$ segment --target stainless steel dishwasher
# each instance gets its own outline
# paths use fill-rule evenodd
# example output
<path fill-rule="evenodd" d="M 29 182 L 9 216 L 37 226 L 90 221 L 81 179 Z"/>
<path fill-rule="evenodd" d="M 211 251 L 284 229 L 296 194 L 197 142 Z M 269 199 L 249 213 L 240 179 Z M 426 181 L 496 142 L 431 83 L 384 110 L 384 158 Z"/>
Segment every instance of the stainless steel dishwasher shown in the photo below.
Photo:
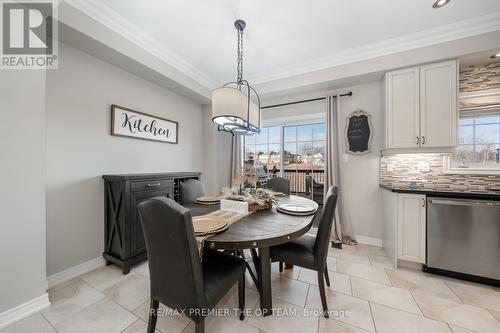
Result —
<path fill-rule="evenodd" d="M 427 214 L 427 260 L 425 270 L 429 272 L 447 275 L 496 285 L 500 285 L 500 201 L 432 197 L 428 197 Z"/>

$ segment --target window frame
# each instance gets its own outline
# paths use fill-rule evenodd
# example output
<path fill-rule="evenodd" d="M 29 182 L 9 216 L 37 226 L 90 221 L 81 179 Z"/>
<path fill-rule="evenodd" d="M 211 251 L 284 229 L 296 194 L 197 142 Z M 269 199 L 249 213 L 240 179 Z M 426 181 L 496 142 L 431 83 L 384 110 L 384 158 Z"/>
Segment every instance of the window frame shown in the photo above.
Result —
<path fill-rule="evenodd" d="M 473 165 L 469 167 L 462 168 L 452 165 L 453 156 L 455 153 L 450 154 L 445 154 L 443 157 L 443 174 L 459 174 L 482 175 L 500 175 L 500 164 L 498 164 L 498 167 L 478 167 L 477 165 Z M 477 124 L 476 119 L 482 116 L 474 116 L 470 117 L 474 122 L 470 125 L 461 125 L 464 126 L 472 126 L 473 137 L 472 135 L 473 142 L 468 144 L 457 144 L 457 147 L 464 146 L 472 146 L 475 154 L 476 152 L 475 147 L 485 145 L 484 143 L 480 143 L 476 142 L 476 134 L 477 126 L 481 126 L 485 124 Z M 489 143 L 491 144 L 500 145 L 500 136 L 497 143 Z M 499 119 L 498 125 L 500 128 L 500 115 L 498 115 Z"/>
<path fill-rule="evenodd" d="M 285 172 L 284 163 L 284 148 L 285 144 L 284 137 L 284 131 L 285 127 L 291 127 L 305 125 L 312 125 L 325 124 L 326 128 L 326 119 L 317 117 L 310 117 L 310 114 L 307 118 L 295 117 L 295 121 L 287 123 L 279 122 L 268 122 L 261 128 L 265 128 L 280 127 L 280 143 L 279 141 L 280 149 L 280 170 L 278 174 L 280 177 L 284 177 Z M 243 161 L 247 160 L 246 159 L 246 152 L 245 148 L 247 144 L 246 143 L 246 136 L 242 141 L 242 153 Z M 314 140 L 314 135 L 310 143 L 314 146 L 314 141 L 325 141 L 325 151 L 326 149 L 326 136 L 324 140 Z M 311 168 L 314 162 L 315 161 L 311 161 Z M 302 120 L 302 122 L 298 122 L 297 120 Z M 267 142 L 268 147 L 270 142 Z M 257 145 L 254 142 L 253 146 Z"/>

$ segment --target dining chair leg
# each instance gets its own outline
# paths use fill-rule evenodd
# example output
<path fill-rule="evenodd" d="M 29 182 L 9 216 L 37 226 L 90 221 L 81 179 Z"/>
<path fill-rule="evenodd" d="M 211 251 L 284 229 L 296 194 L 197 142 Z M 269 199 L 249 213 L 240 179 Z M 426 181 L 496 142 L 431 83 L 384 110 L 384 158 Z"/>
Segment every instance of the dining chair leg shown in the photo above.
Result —
<path fill-rule="evenodd" d="M 328 269 L 327 265 L 325 263 L 325 268 L 324 273 L 326 284 L 329 288 L 330 287 L 330 283 Z"/>
<path fill-rule="evenodd" d="M 198 322 L 196 323 L 195 328 L 195 333 L 204 333 L 205 323 L 205 319 L 203 318 Z"/>
<path fill-rule="evenodd" d="M 238 293 L 239 307 L 240 313 L 239 318 L 242 322 L 243 321 L 245 317 L 245 274 L 241 274 L 243 275 L 239 278 L 238 285 Z"/>
<path fill-rule="evenodd" d="M 159 301 L 157 300 L 151 299 L 150 304 L 149 319 L 148 324 L 148 328 L 147 332 L 150 333 L 154 333 L 155 331 L 157 319 L 157 313 L 159 305 Z"/>
<path fill-rule="evenodd" d="M 325 289 L 324 276 L 323 272 L 319 271 L 317 272 L 318 276 L 318 281 L 320 294 L 322 305 L 323 310 L 323 314 L 325 318 L 329 318 L 328 309 L 326 298 L 326 293 Z"/>
<path fill-rule="evenodd" d="M 281 261 L 279 261 L 279 272 L 283 272 L 283 262 Z"/>

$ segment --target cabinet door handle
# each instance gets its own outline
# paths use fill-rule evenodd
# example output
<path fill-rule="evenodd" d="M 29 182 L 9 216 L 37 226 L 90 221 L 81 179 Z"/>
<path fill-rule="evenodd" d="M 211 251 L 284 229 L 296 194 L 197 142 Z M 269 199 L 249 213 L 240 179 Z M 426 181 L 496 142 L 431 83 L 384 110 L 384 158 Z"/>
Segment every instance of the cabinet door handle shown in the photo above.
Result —
<path fill-rule="evenodd" d="M 426 142 L 425 136 L 422 136 L 422 144 L 425 144 Z"/>
<path fill-rule="evenodd" d="M 160 183 L 156 183 L 152 184 L 147 184 L 147 187 L 158 187 L 162 184 Z"/>
<path fill-rule="evenodd" d="M 420 141 L 420 139 L 417 135 L 416 140 L 416 144 L 419 145 Z"/>
<path fill-rule="evenodd" d="M 424 198 L 422 198 L 422 207 L 425 207 L 426 205 L 426 199 Z"/>

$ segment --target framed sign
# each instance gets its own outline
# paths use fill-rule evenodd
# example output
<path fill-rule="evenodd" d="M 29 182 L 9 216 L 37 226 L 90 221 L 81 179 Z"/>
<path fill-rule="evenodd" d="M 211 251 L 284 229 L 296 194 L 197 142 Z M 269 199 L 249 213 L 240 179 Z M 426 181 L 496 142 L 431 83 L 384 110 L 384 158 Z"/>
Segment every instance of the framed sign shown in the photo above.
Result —
<path fill-rule="evenodd" d="M 147 140 L 157 141 L 176 144 L 178 143 L 178 122 L 147 114 L 116 105 L 112 105 L 111 110 L 111 135 L 126 137 L 130 137 Z"/>
<path fill-rule="evenodd" d="M 365 154 L 371 152 L 371 143 L 373 134 L 372 130 L 371 119 L 371 115 L 361 110 L 356 110 L 347 117 L 347 121 L 345 133 L 346 142 L 347 148 L 347 152 L 351 154 L 358 155 Z"/>

